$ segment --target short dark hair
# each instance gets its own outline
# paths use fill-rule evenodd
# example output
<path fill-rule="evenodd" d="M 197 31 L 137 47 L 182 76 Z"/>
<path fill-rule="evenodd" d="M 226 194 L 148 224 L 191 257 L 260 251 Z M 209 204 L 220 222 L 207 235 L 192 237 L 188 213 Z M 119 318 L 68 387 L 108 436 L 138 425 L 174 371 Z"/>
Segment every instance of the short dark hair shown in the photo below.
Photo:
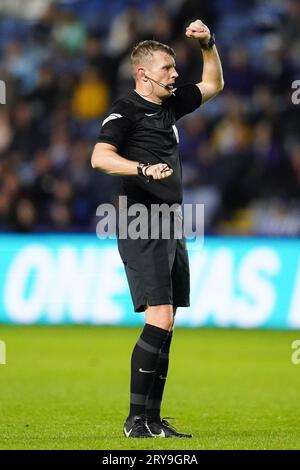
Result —
<path fill-rule="evenodd" d="M 169 46 L 160 42 L 153 40 L 145 40 L 138 43 L 133 49 L 131 55 L 131 64 L 133 73 L 134 73 L 134 69 L 136 65 L 140 63 L 144 58 L 152 57 L 154 52 L 158 51 L 162 51 L 166 53 L 175 59 L 176 55 L 174 49 Z"/>

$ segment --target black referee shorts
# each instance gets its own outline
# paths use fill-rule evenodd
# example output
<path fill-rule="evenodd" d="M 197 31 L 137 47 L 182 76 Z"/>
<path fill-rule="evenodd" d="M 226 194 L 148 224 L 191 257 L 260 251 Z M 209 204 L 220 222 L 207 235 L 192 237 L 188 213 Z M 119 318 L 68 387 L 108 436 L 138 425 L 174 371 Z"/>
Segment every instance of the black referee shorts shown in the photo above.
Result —
<path fill-rule="evenodd" d="M 170 304 L 176 307 L 187 307 L 191 304 L 189 303 L 190 289 L 190 280 L 188 256 L 184 239 L 177 239 L 173 238 L 169 239 L 149 239 L 118 239 L 118 249 L 124 264 L 135 312 L 141 312 L 145 311 L 147 304 L 151 306 L 166 304 Z"/>

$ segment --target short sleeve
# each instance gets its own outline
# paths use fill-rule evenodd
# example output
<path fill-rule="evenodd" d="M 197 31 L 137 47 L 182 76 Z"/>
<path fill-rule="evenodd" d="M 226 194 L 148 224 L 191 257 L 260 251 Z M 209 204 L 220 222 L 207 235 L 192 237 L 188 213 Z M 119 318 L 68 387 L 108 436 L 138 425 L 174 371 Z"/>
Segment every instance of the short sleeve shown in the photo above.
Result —
<path fill-rule="evenodd" d="M 192 112 L 200 106 L 202 102 L 202 95 L 200 90 L 197 85 L 193 84 L 188 84 L 177 88 L 174 93 L 175 95 L 170 98 L 171 104 L 175 112 L 176 121 L 183 116 Z"/>
<path fill-rule="evenodd" d="M 134 104 L 128 101 L 120 100 L 115 102 L 111 108 L 110 114 L 105 117 L 102 123 L 100 133 L 98 137 L 97 142 L 102 143 L 108 143 L 114 146 L 118 149 L 122 146 L 133 124 L 133 119 L 135 115 L 134 108 Z"/>

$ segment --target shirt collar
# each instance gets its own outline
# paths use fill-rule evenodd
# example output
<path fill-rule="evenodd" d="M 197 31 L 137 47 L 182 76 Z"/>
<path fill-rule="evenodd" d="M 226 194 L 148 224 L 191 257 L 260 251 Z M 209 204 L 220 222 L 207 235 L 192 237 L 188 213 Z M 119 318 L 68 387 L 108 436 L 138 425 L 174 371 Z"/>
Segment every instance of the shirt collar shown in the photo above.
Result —
<path fill-rule="evenodd" d="M 144 97 L 134 89 L 134 92 L 144 100 L 147 101 L 152 104 L 159 106 L 161 106 L 161 103 L 157 103 L 151 100 Z"/>

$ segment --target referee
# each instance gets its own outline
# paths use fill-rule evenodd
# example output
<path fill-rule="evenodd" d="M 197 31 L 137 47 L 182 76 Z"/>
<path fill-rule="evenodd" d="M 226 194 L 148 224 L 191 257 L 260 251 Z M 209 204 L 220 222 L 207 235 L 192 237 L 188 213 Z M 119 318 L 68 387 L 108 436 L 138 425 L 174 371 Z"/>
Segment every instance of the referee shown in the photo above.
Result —
<path fill-rule="evenodd" d="M 175 52 L 171 47 L 153 40 L 145 40 L 134 47 L 131 56 L 132 71 L 136 88 L 113 104 L 109 115 L 104 119 L 99 137 L 92 156 L 92 167 L 109 174 L 122 177 L 122 194 L 126 196 L 128 206 L 140 204 L 149 209 L 155 204 L 180 205 L 182 201 L 182 174 L 178 148 L 179 140 L 175 122 L 218 94 L 224 87 L 221 64 L 215 44 L 214 36 L 202 21 L 196 20 L 186 28 L 185 36 L 199 41 L 203 59 L 203 73 L 201 82 L 175 88 L 176 73 Z M 118 248 L 124 264 L 135 312 L 145 312 L 145 325 L 131 355 L 130 411 L 123 428 L 125 436 L 134 438 L 157 437 L 173 437 L 190 438 L 191 434 L 179 433 L 166 419 L 162 419 L 160 413 L 162 398 L 168 370 L 170 348 L 176 308 L 189 306 L 189 269 L 187 253 L 184 240 L 174 236 L 174 217 L 171 221 L 171 235 L 168 240 L 162 237 L 144 239 L 118 236 Z"/>

